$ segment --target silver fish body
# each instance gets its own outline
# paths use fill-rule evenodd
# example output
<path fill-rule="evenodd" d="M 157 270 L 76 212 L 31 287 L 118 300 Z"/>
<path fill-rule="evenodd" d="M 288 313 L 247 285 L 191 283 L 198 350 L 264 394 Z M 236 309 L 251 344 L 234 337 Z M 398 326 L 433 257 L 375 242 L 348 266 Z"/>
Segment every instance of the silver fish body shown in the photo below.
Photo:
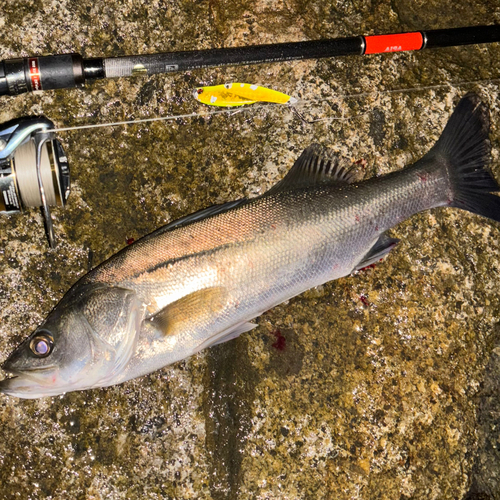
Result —
<path fill-rule="evenodd" d="M 137 353 L 119 377 L 119 382 L 150 372 L 190 355 L 223 339 L 233 331 L 247 330 L 254 326 L 249 321 L 274 306 L 312 287 L 350 274 L 362 260 L 384 231 L 421 209 L 431 208 L 426 202 L 429 186 L 422 185 L 418 168 L 400 175 L 376 180 L 371 183 L 299 189 L 291 192 L 273 194 L 259 198 L 227 212 L 151 237 L 124 252 L 122 258 L 112 259 L 87 278 L 92 283 L 105 283 L 112 286 L 133 290 L 147 307 L 145 318 L 152 318 L 161 311 L 180 300 L 185 301 L 166 335 L 153 328 L 144 328 L 140 336 Z M 429 183 L 444 184 L 436 174 L 429 173 Z M 430 203 L 445 204 L 446 194 L 439 199 L 435 195 Z M 446 193 L 446 189 L 436 189 L 436 193 Z"/>
<path fill-rule="evenodd" d="M 129 246 L 82 278 L 66 295 L 44 322 L 7 360 L 3 368 L 15 377 L 0 382 L 0 391 L 20 397 L 31 398 L 115 384 L 149 373 L 213 345 L 233 338 L 255 326 L 250 320 L 276 305 L 310 288 L 346 275 L 379 259 L 397 243 L 385 234 L 388 229 L 418 212 L 440 206 L 456 206 L 500 221 L 500 198 L 489 193 L 498 190 L 498 185 L 484 168 L 489 152 L 487 111 L 476 96 L 468 95 L 461 101 L 437 144 L 423 159 L 399 172 L 357 183 L 330 158 L 324 157 L 318 145 L 307 148 L 284 180 L 260 197 L 211 208 L 167 226 Z"/>

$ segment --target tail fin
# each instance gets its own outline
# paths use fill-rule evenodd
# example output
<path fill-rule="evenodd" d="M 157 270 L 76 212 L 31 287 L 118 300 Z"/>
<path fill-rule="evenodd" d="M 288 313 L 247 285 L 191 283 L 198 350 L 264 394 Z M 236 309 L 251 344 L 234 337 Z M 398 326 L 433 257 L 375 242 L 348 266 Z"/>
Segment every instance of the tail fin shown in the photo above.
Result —
<path fill-rule="evenodd" d="M 446 126 L 441 136 L 435 145 L 426 156 L 430 159 L 445 161 L 452 185 L 453 197 L 449 206 L 460 208 L 500 222 L 500 197 L 490 193 L 500 191 L 500 187 L 487 169 L 490 157 L 489 127 L 490 123 L 488 109 L 475 94 L 468 94 L 461 99 Z"/>

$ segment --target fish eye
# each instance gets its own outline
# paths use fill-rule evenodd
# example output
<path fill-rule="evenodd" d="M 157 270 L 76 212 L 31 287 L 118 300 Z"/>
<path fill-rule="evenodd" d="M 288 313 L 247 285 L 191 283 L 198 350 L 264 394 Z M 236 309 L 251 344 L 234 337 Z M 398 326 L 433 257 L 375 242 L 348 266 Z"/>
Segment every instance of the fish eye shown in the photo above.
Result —
<path fill-rule="evenodd" d="M 197 93 L 200 94 L 204 93 L 203 92 L 203 90 L 204 89 L 201 88 L 197 89 Z"/>
<path fill-rule="evenodd" d="M 30 344 L 30 348 L 33 354 L 37 357 L 42 358 L 48 356 L 52 352 L 53 346 L 53 339 L 49 332 L 40 332 L 31 339 Z"/>

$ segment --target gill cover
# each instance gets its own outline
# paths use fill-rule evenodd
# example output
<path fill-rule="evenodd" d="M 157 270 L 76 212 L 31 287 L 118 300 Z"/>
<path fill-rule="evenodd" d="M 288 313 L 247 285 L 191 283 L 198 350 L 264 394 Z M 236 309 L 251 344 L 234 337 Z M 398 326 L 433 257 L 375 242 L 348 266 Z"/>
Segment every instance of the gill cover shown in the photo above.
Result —
<path fill-rule="evenodd" d="M 97 381 L 100 386 L 111 384 L 114 377 L 121 372 L 130 359 L 136 345 L 138 332 L 142 321 L 141 305 L 134 291 L 122 288 L 98 287 L 82 301 L 82 314 L 88 323 L 92 332 L 93 361 L 96 365 L 107 369 L 101 372 Z"/>

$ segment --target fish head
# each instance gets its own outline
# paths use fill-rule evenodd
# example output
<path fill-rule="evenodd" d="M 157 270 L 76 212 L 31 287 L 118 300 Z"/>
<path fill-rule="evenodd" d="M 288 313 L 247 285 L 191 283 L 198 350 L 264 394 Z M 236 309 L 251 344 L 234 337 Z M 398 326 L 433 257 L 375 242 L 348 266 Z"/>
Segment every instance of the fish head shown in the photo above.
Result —
<path fill-rule="evenodd" d="M 144 307 L 133 291 L 125 289 L 100 285 L 88 285 L 81 287 L 73 287 L 54 309 L 43 323 L 23 342 L 17 348 L 2 365 L 2 369 L 12 377 L 0 381 L 0 392 L 22 398 L 34 398 L 58 395 L 66 392 L 87 389 L 98 386 L 112 385 L 130 359 L 135 349 L 137 339 L 144 313 Z"/>
<path fill-rule="evenodd" d="M 202 93 L 203 95 L 204 89 L 200 87 L 201 88 L 195 88 L 193 91 L 193 97 L 201 102 L 201 98 L 200 97 Z"/>

